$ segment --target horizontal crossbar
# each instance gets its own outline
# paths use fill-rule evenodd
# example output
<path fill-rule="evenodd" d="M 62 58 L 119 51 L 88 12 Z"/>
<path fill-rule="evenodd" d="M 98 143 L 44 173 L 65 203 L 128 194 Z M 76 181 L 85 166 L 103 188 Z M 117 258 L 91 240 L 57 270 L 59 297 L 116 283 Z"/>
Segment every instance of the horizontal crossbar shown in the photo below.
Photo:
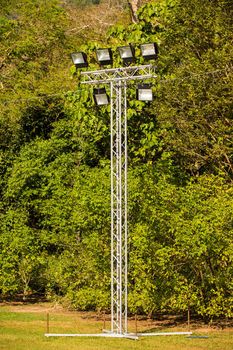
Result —
<path fill-rule="evenodd" d="M 133 66 L 127 67 L 113 68 L 94 71 L 86 71 L 81 73 L 84 79 L 81 83 L 84 84 L 92 84 L 107 83 L 121 81 L 138 80 L 150 78 L 156 78 L 155 71 L 156 67 L 150 64 L 149 65 Z"/>

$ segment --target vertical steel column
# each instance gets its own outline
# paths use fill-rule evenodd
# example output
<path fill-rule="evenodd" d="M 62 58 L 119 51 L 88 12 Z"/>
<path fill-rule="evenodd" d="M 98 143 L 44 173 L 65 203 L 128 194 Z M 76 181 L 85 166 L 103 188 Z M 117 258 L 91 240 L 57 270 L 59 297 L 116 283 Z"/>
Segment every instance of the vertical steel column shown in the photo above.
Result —
<path fill-rule="evenodd" d="M 126 98 L 127 82 L 130 81 L 142 80 L 156 77 L 154 73 L 155 68 L 151 65 L 144 65 L 142 66 L 113 68 L 95 71 L 80 72 L 84 79 L 83 84 L 90 84 L 94 85 L 105 84 L 110 84 L 111 94 L 111 333 L 117 336 L 127 334 L 127 271 L 128 267 L 127 250 L 127 114 L 127 102 Z"/>
<path fill-rule="evenodd" d="M 126 81 L 120 81 L 116 82 L 112 81 L 110 84 L 111 90 L 111 312 L 112 316 L 111 323 L 111 332 L 121 334 L 127 333 L 127 126 L 126 113 L 127 109 L 126 94 Z"/>
<path fill-rule="evenodd" d="M 124 320 L 125 326 L 124 324 L 125 333 L 129 332 L 128 331 L 128 327 L 127 323 L 128 317 L 128 288 L 127 290 L 128 282 L 128 221 L 127 223 L 128 217 L 128 206 L 127 208 L 128 198 L 127 199 L 128 193 L 127 191 L 128 187 L 127 179 L 128 169 L 128 164 L 127 141 L 127 82 L 125 81 L 123 82 L 124 86 L 123 88 L 124 96 L 123 94 L 124 112 L 124 122 L 123 126 L 124 141 L 123 145 L 124 155 L 124 209 L 124 247 L 123 245 L 124 253 L 124 269 L 123 273 L 124 279 L 124 299 L 125 297 L 124 304 L 125 309 L 124 312 Z"/>

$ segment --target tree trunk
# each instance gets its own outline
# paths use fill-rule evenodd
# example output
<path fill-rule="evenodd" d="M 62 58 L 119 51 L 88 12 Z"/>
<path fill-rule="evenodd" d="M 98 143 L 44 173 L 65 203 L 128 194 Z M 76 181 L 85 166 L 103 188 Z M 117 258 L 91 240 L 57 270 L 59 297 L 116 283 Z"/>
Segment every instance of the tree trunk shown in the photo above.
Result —
<path fill-rule="evenodd" d="M 132 21 L 133 23 L 137 23 L 138 21 L 137 12 L 140 6 L 140 0 L 128 0 L 128 4 L 130 9 Z"/>

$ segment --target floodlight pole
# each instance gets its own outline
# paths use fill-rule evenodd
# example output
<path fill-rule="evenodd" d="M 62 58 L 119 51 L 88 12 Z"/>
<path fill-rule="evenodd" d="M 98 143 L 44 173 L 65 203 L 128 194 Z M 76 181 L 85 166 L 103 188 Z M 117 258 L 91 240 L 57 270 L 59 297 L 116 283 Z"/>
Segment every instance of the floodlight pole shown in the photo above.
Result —
<path fill-rule="evenodd" d="M 122 335 L 127 334 L 127 280 L 128 260 L 127 237 L 127 81 L 142 80 L 156 77 L 155 72 L 155 67 L 150 65 L 105 69 L 96 71 L 89 71 L 81 72 L 83 79 L 82 84 L 109 84 L 111 93 L 111 116 L 110 120 L 111 136 L 111 329 L 110 333 L 114 335 Z"/>
<path fill-rule="evenodd" d="M 126 89 L 126 81 L 110 82 L 111 94 L 111 317 L 111 331 L 115 333 L 127 333 L 127 118 Z"/>

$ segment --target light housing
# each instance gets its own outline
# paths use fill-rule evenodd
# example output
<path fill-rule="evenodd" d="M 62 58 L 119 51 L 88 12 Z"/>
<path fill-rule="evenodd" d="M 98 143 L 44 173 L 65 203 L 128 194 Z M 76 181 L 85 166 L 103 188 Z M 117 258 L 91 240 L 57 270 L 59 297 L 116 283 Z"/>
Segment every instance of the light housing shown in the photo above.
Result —
<path fill-rule="evenodd" d="M 109 104 L 109 98 L 106 92 L 105 88 L 94 88 L 93 91 L 93 95 L 95 103 L 98 106 L 100 106 Z"/>
<path fill-rule="evenodd" d="M 88 65 L 87 59 L 87 55 L 83 52 L 75 52 L 77 53 L 72 53 L 71 56 L 73 63 L 76 67 L 76 68 L 80 68 L 87 67 Z"/>
<path fill-rule="evenodd" d="M 112 64 L 113 60 L 112 57 L 112 53 L 111 49 L 107 48 L 102 48 L 104 49 L 97 49 L 96 52 L 97 60 L 100 65 L 108 65 Z"/>
<path fill-rule="evenodd" d="M 151 86 L 151 84 L 139 84 L 137 88 L 137 99 L 140 101 L 153 101 L 153 94 Z"/>
<path fill-rule="evenodd" d="M 121 58 L 124 64 L 127 65 L 135 61 L 135 50 L 133 46 L 131 45 L 126 46 L 118 47 L 118 50 Z"/>
<path fill-rule="evenodd" d="M 158 55 L 158 47 L 156 43 L 149 43 L 145 44 L 142 44 L 140 45 L 141 53 L 144 59 L 146 60 L 157 59 Z"/>

